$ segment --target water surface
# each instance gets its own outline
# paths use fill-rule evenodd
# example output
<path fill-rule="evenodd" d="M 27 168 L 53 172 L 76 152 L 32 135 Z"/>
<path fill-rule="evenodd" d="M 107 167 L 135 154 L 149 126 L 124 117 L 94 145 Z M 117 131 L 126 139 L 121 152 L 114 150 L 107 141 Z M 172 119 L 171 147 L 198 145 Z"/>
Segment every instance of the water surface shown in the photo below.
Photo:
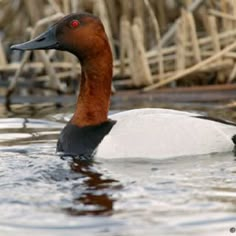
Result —
<path fill-rule="evenodd" d="M 91 165 L 78 165 L 69 158 L 64 160 L 55 155 L 55 149 L 57 137 L 65 121 L 69 119 L 70 114 L 57 114 L 48 114 L 38 119 L 12 118 L 0 118 L 0 235 L 36 235 L 60 235 L 122 235 L 232 235 L 228 229 L 236 226 L 236 171 L 235 158 L 232 153 L 219 154 L 204 156 L 175 158 L 167 160 L 131 159 L 108 160 L 98 159 Z"/>

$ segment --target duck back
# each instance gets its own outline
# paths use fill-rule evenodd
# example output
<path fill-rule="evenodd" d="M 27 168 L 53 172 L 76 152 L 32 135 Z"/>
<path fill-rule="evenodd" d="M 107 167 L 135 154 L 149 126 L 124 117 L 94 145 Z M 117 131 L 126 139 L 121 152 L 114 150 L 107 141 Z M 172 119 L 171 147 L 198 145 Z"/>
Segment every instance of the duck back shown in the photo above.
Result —
<path fill-rule="evenodd" d="M 174 110 L 162 109 L 137 109 L 119 113 L 118 113 L 109 117 L 117 121 L 109 133 L 104 138 L 97 149 L 96 156 L 103 158 L 119 158 L 123 157 L 134 158 L 149 158 L 162 159 L 181 156 L 200 155 L 222 152 L 229 152 L 234 150 L 234 144 L 232 139 L 236 132 L 236 128 L 235 124 L 227 121 L 211 119 L 195 113 L 183 112 Z"/>

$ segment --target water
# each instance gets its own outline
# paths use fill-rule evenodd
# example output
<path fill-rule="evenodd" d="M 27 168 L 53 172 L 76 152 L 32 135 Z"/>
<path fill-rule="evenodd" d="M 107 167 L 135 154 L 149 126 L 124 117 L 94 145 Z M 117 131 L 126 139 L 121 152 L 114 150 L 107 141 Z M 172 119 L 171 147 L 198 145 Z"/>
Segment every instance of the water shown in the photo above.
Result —
<path fill-rule="evenodd" d="M 67 235 L 93 235 L 97 236 L 104 235 L 174 235 L 232 235 L 229 228 L 236 227 L 236 171 L 235 158 L 232 153 L 193 157 L 175 158 L 169 160 L 157 161 L 147 159 L 137 160 L 133 159 L 107 160 L 100 159 L 89 166 L 79 166 L 70 159 L 62 160 L 55 153 L 56 140 L 60 130 L 64 125 L 62 118 L 68 120 L 70 115 L 58 114 L 51 114 L 39 119 L 10 118 L 0 119 L 0 236 L 6 236 L 43 235 L 47 236 L 56 235 L 62 236 Z"/>

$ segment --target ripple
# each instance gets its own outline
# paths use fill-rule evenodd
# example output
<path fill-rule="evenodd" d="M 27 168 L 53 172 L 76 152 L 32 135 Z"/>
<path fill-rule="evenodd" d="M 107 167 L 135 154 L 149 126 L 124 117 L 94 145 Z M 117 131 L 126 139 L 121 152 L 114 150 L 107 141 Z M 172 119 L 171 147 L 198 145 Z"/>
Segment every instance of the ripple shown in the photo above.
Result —
<path fill-rule="evenodd" d="M 78 235 L 78 232 L 83 235 L 171 235 L 205 235 L 212 233 L 222 235 L 229 232 L 229 228 L 233 226 L 236 219 L 235 194 L 236 171 L 234 158 L 231 153 L 225 154 L 194 157 L 175 158 L 163 161 L 155 161 L 147 159 L 138 160 L 132 159 L 106 160 L 100 159 L 89 165 L 73 162 L 71 158 L 63 160 L 55 154 L 57 136 L 64 124 L 54 121 L 28 119 L 26 123 L 24 119 L 0 119 L 1 142 L 0 151 L 0 235 L 34 235 Z M 54 118 L 60 120 L 63 116 L 59 114 Z"/>

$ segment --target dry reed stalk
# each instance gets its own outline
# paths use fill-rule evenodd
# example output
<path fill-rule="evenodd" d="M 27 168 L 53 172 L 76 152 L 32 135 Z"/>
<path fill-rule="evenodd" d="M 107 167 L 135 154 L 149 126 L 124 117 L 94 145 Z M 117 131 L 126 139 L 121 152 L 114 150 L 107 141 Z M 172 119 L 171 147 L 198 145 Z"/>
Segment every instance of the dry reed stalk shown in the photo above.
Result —
<path fill-rule="evenodd" d="M 230 64 L 231 62 L 231 66 L 233 66 L 233 62 L 234 58 L 230 54 L 229 57 L 227 52 L 224 56 L 225 59 L 220 62 L 221 63 L 214 62 L 214 65 L 216 66 L 210 65 L 209 64 L 209 72 L 214 71 L 220 71 L 220 69 L 230 69 Z M 168 64 L 166 66 L 166 72 L 164 75 L 167 75 L 165 74 L 171 72 L 177 73 L 175 71 L 174 63 L 170 63 L 172 60 L 173 62 L 176 60 L 176 56 L 174 55 L 172 56 L 169 57 L 171 58 L 165 58 L 168 62 Z M 152 66 L 151 65 L 151 69 L 153 76 L 155 73 L 155 75 L 159 73 L 156 67 Z M 126 72 L 125 76 L 131 76 L 131 73 L 128 67 L 128 64 L 125 65 Z M 118 66 L 114 66 L 114 75 L 120 74 L 119 71 L 120 71 Z M 213 53 L 215 52 L 211 52 L 206 58 L 210 57 L 215 54 Z M 155 64 L 156 62 L 152 63 L 154 62 L 149 61 L 149 65 L 151 64 Z M 203 70 L 206 72 L 207 72 L 207 66 L 206 69 Z M 188 56 L 191 57 L 192 57 L 192 55 Z M 210 69 L 211 66 L 212 69 Z M 216 68 L 219 67 L 219 69 Z M 166 76 L 164 76 L 165 79 Z M 233 59 L 231 59 L 232 57 Z M 230 60 L 230 63 L 229 62 Z"/>
<path fill-rule="evenodd" d="M 220 18 L 229 20 L 234 21 L 236 21 L 236 17 L 235 15 L 231 15 L 227 13 L 223 13 L 217 10 L 213 9 L 209 9 L 208 12 L 209 15 L 212 15 Z"/>
<path fill-rule="evenodd" d="M 134 14 L 133 23 L 138 25 L 141 33 L 142 39 L 143 44 L 146 45 L 145 33 L 144 26 L 144 5 L 143 0 L 142 1 L 132 0 L 134 9 Z"/>
<path fill-rule="evenodd" d="M 122 16 L 126 16 L 128 20 L 131 20 L 131 10 L 130 12 L 131 6 L 131 1 L 123 0 L 121 0 L 121 9 L 122 7 L 121 14 Z"/>
<path fill-rule="evenodd" d="M 78 2 L 78 6 L 79 12 L 83 11 L 88 12 L 93 12 L 94 8 L 94 2 L 96 1 L 92 0 L 77 0 Z"/>
<path fill-rule="evenodd" d="M 216 63 L 215 62 L 208 65 L 204 66 L 197 71 L 195 72 L 197 73 L 214 72 L 231 68 L 234 64 L 235 63 L 231 60 L 226 60 Z M 174 71 L 169 72 L 165 73 L 164 78 L 165 79 L 169 78 L 177 74 L 176 73 L 175 71 Z M 153 74 L 153 78 L 154 82 L 159 82 L 160 80 L 160 78 L 158 74 Z"/>
<path fill-rule="evenodd" d="M 138 84 L 141 85 L 148 85 L 153 83 L 151 73 L 149 66 L 148 61 L 145 55 L 145 53 L 144 44 L 143 44 L 141 32 L 138 25 L 137 24 L 133 24 L 131 28 L 133 37 L 134 47 L 134 51 L 136 63 L 136 70 L 139 72 L 135 74 L 138 78 L 139 82 Z"/>
<path fill-rule="evenodd" d="M 43 13 L 42 12 L 43 7 L 42 2 L 43 1 L 38 1 L 24 0 L 24 3 L 26 7 L 27 15 L 28 15 L 31 22 L 31 25 L 35 25 L 37 21 L 41 18 L 42 18 Z"/>
<path fill-rule="evenodd" d="M 123 76 L 126 74 L 125 70 L 127 62 L 130 61 L 132 62 L 133 56 L 133 45 L 131 39 L 132 36 L 130 32 L 131 28 L 129 20 L 130 18 L 130 13 L 129 6 L 130 2 L 125 0 L 121 0 L 121 15 L 122 13 L 120 20 L 120 60 L 117 64 L 118 65 L 119 63 L 120 67 L 120 75 Z M 133 70 L 132 69 L 132 65 L 129 65 L 131 71 L 135 71 Z M 126 54 L 128 57 L 128 59 L 126 59 Z"/>
<path fill-rule="evenodd" d="M 218 34 L 219 40 L 221 41 L 225 41 L 221 43 L 222 46 L 223 44 L 224 43 L 224 45 L 227 45 L 226 42 L 225 43 L 226 39 L 233 38 L 236 36 L 236 30 L 228 30 L 230 31 L 225 31 Z M 212 39 L 211 36 L 207 36 L 203 38 L 200 38 L 199 41 L 199 45 L 201 46 L 208 45 L 206 44 L 210 45 L 212 43 Z"/>
<path fill-rule="evenodd" d="M 132 3 L 134 4 L 132 4 L 134 8 L 134 17 L 140 17 L 142 20 L 143 22 L 144 18 L 144 5 L 143 0 L 142 1 L 132 0 Z"/>
<path fill-rule="evenodd" d="M 47 54 L 48 54 L 48 56 L 50 59 L 54 57 L 57 52 L 58 51 L 54 49 L 50 49 L 52 50 L 49 50 Z"/>
<path fill-rule="evenodd" d="M 57 74 L 55 70 L 52 66 L 50 62 L 50 58 L 49 57 L 45 51 L 40 51 L 36 52 L 40 57 L 50 78 L 50 79 L 49 83 L 52 88 L 59 91 L 64 91 L 64 89 L 61 84 L 59 78 L 58 80 Z M 32 32 L 32 37 L 30 38 L 34 38 L 39 28 L 43 25 L 58 19 L 59 18 L 60 18 L 64 15 L 61 13 L 56 13 L 55 15 L 48 17 L 38 21 L 33 31 Z"/>
<path fill-rule="evenodd" d="M 225 57 L 229 58 L 236 59 L 236 53 L 234 52 L 230 52 L 226 54 Z"/>
<path fill-rule="evenodd" d="M 128 31 L 124 24 L 122 22 L 126 21 L 124 20 L 122 16 L 121 22 L 121 31 L 122 31 L 123 28 L 124 33 L 121 32 L 121 46 L 120 51 L 121 49 L 120 55 L 121 53 L 120 61 L 114 61 L 114 67 L 121 70 L 123 76 L 125 73 L 125 69 L 126 67 L 129 63 L 129 59 L 126 59 L 124 55 L 122 58 L 122 56 L 125 52 L 124 53 L 124 48 L 127 42 L 127 40 L 126 40 L 129 36 Z M 199 44 L 200 47 L 201 45 L 201 55 L 202 59 L 206 59 L 205 58 L 213 55 L 214 51 L 205 50 L 203 47 L 208 46 L 206 47 L 210 47 L 212 43 L 212 38 L 211 36 L 207 36 L 198 40 Z M 164 61 L 168 61 L 172 60 L 172 61 L 176 58 L 175 54 L 176 54 L 177 47 L 176 46 L 172 46 L 167 48 L 162 48 L 163 60 Z M 222 47 L 223 47 L 227 46 L 226 42 L 224 42 L 226 38 L 232 38 L 236 36 L 236 31 L 230 31 L 226 32 L 223 32 L 218 35 L 219 37 L 220 43 Z M 146 56 L 148 60 L 149 64 L 154 64 L 160 62 L 158 61 L 157 52 L 155 48 L 151 50 L 146 52 Z M 235 56 L 233 52 L 229 52 L 224 55 L 224 57 L 227 57 L 234 58 Z M 189 51 L 185 53 L 186 58 L 187 57 L 192 57 L 194 56 L 192 51 Z M 191 48 L 191 44 L 188 42 L 186 45 L 187 48 Z M 166 71 L 168 71 L 167 69 L 166 67 Z M 126 32 L 126 37 L 125 35 Z"/>
<path fill-rule="evenodd" d="M 35 70 L 39 70 L 40 71 L 44 69 L 44 64 L 41 62 L 28 62 L 24 67 L 22 71 L 27 71 L 31 69 Z M 7 72 L 13 72 L 17 70 L 21 67 L 21 63 L 11 63 L 5 66 L 0 65 L 0 71 Z M 68 62 L 51 62 L 51 63 L 53 67 L 54 68 L 66 70 L 71 70 L 72 66 L 72 64 Z M 80 70 L 80 66 L 78 63 L 76 66 L 77 70 Z M 27 53 L 26 51 L 25 55 Z"/>
<path fill-rule="evenodd" d="M 230 71 L 230 65 L 231 67 L 233 66 L 232 59 L 226 59 L 218 63 L 213 63 L 217 66 L 211 65 L 209 65 L 209 72 L 224 72 L 228 74 L 229 69 Z M 175 63 L 170 63 L 166 65 L 166 70 L 167 72 L 164 74 L 172 72 L 176 74 L 176 71 L 174 66 L 173 64 Z M 207 72 L 207 67 L 208 69 L 207 65 L 204 69 L 198 69 L 200 70 L 196 71 L 196 74 L 202 71 Z M 157 70 L 154 68 L 152 68 L 152 74 L 154 75 L 158 74 Z M 228 60 L 232 61 L 229 64 Z M 129 74 L 125 75 L 128 76 L 129 76 Z M 217 67 L 218 65 L 219 69 Z"/>
<path fill-rule="evenodd" d="M 50 87 L 58 91 L 64 91 L 64 89 L 58 77 L 58 75 L 55 70 L 52 66 L 50 60 L 45 51 L 40 51 L 38 52 L 45 67 L 45 71 L 46 70 L 48 74 L 50 79 L 49 82 Z"/>
<path fill-rule="evenodd" d="M 222 50 L 218 53 L 212 56 L 189 68 L 179 73 L 178 73 L 171 77 L 163 81 L 161 81 L 157 83 L 147 87 L 142 90 L 145 92 L 146 92 L 150 91 L 154 89 L 170 83 L 193 73 L 197 71 L 204 66 L 220 58 L 228 52 L 236 48 L 236 42 L 232 43 L 234 44 L 231 44 Z"/>
<path fill-rule="evenodd" d="M 106 4 L 109 17 L 110 21 L 111 28 L 113 32 L 114 36 L 118 37 L 119 31 L 119 16 L 118 18 L 119 10 L 117 8 L 116 2 L 114 1 L 106 0 Z M 74 0 L 76 1 L 78 0 Z"/>
<path fill-rule="evenodd" d="M 208 0 L 208 4 L 210 8 L 212 8 L 216 7 L 216 1 L 214 0 Z M 217 4 L 219 5 L 219 0 Z"/>
<path fill-rule="evenodd" d="M 235 59 L 234 60 L 236 59 L 236 53 L 230 52 L 228 53 L 227 53 L 223 56 L 222 61 L 226 59 L 225 58 Z M 205 51 L 201 53 L 202 57 L 204 58 L 209 57 L 213 55 L 214 55 L 215 52 L 213 51 Z M 188 56 L 192 56 L 190 55 L 192 54 L 188 55 Z"/>
<path fill-rule="evenodd" d="M 24 0 L 25 7 L 26 9 L 26 13 L 30 21 L 30 25 L 33 26 L 38 22 L 43 14 L 42 11 L 42 2 L 38 1 L 35 3 L 32 1 L 28 0 Z M 34 53 L 37 61 L 38 60 L 40 59 L 39 53 L 37 52 Z M 35 7 L 38 10 L 36 11 L 35 12 Z"/>
<path fill-rule="evenodd" d="M 57 73 L 58 75 L 58 79 L 62 80 L 62 79 L 73 76 L 72 72 L 71 71 L 67 71 L 65 72 L 61 72 Z M 42 75 L 44 76 L 39 76 L 35 78 L 35 81 L 42 82 L 46 82 L 50 80 L 50 77 L 47 75 Z M 79 70 L 76 71 L 78 75 L 80 72 Z"/>
<path fill-rule="evenodd" d="M 221 12 L 222 10 L 223 14 L 228 14 L 230 8 L 229 5 L 230 4 L 228 0 L 220 0 L 221 8 Z M 223 27 L 225 30 L 229 30 L 233 28 L 232 23 L 232 21 L 225 18 L 222 18 L 222 23 Z"/>
<path fill-rule="evenodd" d="M 227 83 L 231 83 L 235 80 L 236 76 L 236 65 L 234 65 L 233 69 L 232 69 L 228 78 Z"/>
<path fill-rule="evenodd" d="M 185 9 L 184 11 L 182 8 L 181 19 L 178 23 L 176 35 L 176 45 L 177 49 L 176 54 L 176 59 L 175 63 L 176 67 L 176 71 L 180 71 L 184 70 L 186 65 L 185 58 L 185 50 L 187 38 L 186 25 Z"/>
<path fill-rule="evenodd" d="M 70 13 L 71 11 L 71 7 L 70 9 L 71 3 L 70 5 L 71 1 L 69 0 L 63 0 L 62 2 L 63 6 L 62 10 L 63 8 L 63 13 L 66 15 Z"/>
<path fill-rule="evenodd" d="M 2 43 L 2 40 L 0 36 L 0 65 L 5 66 L 7 65 L 7 61 L 4 50 Z"/>
<path fill-rule="evenodd" d="M 48 0 L 48 1 L 52 8 L 56 13 L 62 12 L 61 8 L 56 1 L 57 0 Z"/>
<path fill-rule="evenodd" d="M 122 16 L 120 19 L 120 35 L 121 39 L 120 52 L 120 62 L 114 61 L 114 73 L 116 74 L 120 70 L 122 75 L 132 76 L 132 80 L 136 87 L 146 83 L 145 78 L 150 76 L 149 84 L 152 79 L 151 74 L 159 75 L 159 79 L 163 77 L 163 82 L 169 81 L 170 77 L 166 77 L 165 72 L 170 76 L 174 78 L 175 69 L 186 73 L 186 67 L 191 66 L 194 62 L 199 64 L 204 61 L 208 60 L 208 57 L 212 58 L 214 53 L 221 53 L 220 49 L 233 42 L 236 34 L 232 27 L 235 24 L 236 2 L 228 0 L 209 1 L 197 0 L 182 0 L 181 3 L 185 2 L 188 8 L 187 12 L 182 13 L 181 19 L 182 26 L 178 26 L 178 42 L 176 45 L 164 48 L 159 43 L 149 51 L 144 50 L 146 45 L 149 47 L 153 44 L 152 40 L 146 41 L 142 39 L 145 34 L 145 39 L 150 39 L 151 34 L 146 29 L 155 29 L 156 41 L 164 43 L 170 42 L 170 36 L 173 43 L 173 34 L 176 30 L 176 23 L 172 25 L 161 40 L 159 24 L 163 27 L 160 22 L 170 20 L 172 16 L 167 15 L 167 2 L 163 0 L 158 1 L 152 0 L 144 0 L 132 1 L 122 0 L 118 1 L 102 0 L 93 1 L 81 0 L 47 0 L 51 9 L 44 5 L 42 9 L 36 14 L 40 15 L 44 14 L 44 9 L 46 13 L 54 11 L 59 13 L 63 8 L 67 14 L 72 11 L 75 12 L 79 6 L 83 9 L 90 5 L 90 9 L 96 11 L 102 20 L 109 35 L 109 41 L 114 45 L 112 34 L 118 36 L 119 32 L 118 28 L 119 8 L 121 2 L 122 6 Z M 196 13 L 202 12 L 206 10 L 211 2 L 212 8 L 211 13 L 219 18 L 207 25 L 210 36 L 202 38 L 197 36 L 196 24 L 198 26 L 203 24 L 206 25 L 207 20 L 197 18 L 195 20 L 191 12 L 202 6 Z M 225 73 L 232 61 L 236 56 L 235 52 L 226 52 L 213 63 L 204 67 L 199 68 L 193 73 L 209 69 L 209 71 L 220 71 L 215 65 L 225 70 Z M 49 63 L 49 59 L 56 53 L 52 51 L 39 56 L 43 58 L 44 67 L 42 64 L 38 68 L 47 68 L 48 74 L 52 76 L 52 70 L 55 69 L 55 63 Z M 27 23 L 25 12 L 33 9 L 34 5 L 28 0 L 24 0 L 25 6 L 21 4 L 22 11 L 17 10 L 19 15 Z M 71 75 L 75 76 L 78 72 L 77 62 L 68 56 L 64 63 L 71 64 L 69 68 L 73 68 Z M 148 25 L 143 16 L 145 10 L 141 5 L 146 4 L 151 21 L 152 28 Z M 219 33 L 216 26 L 221 24 L 222 20 L 229 23 L 227 27 L 223 28 L 224 32 Z M 128 26 L 131 31 L 125 32 L 126 19 L 131 22 L 135 22 L 133 26 Z M 7 65 L 4 67 L 0 64 L 0 70 L 9 71 L 14 67 Z M 37 16 L 32 16 L 32 11 L 27 14 L 31 21 L 36 21 Z M 24 62 L 22 65 L 14 66 L 25 71 Z M 161 17 L 152 10 L 154 9 L 163 13 Z M 235 76 L 232 69 L 230 80 Z M 49 76 L 50 83 L 55 80 Z M 158 22 L 155 15 L 158 15 L 158 19 L 163 19 Z M 226 58 L 230 58 L 231 62 L 226 62 Z M 223 8 L 222 11 L 214 10 Z M 177 2 L 174 9 L 177 10 Z M 184 23 L 184 16 L 187 23 Z M 176 60 L 176 67 L 173 66 Z M 136 35 L 138 31 L 138 41 Z M 187 38 L 188 32 L 190 40 Z M 58 86 L 57 82 L 53 85 Z M 176 22 L 181 21 L 178 18 Z M 181 75 L 180 71 L 177 76 Z M 29 67 L 33 65 L 31 62 Z M 128 59 L 125 55 L 128 54 Z"/>
<path fill-rule="evenodd" d="M 232 15 L 236 17 L 236 1 L 231 1 L 232 9 Z M 234 21 L 231 23 L 233 24 L 233 28 L 235 28 L 236 26 L 236 22 Z"/>
<path fill-rule="evenodd" d="M 162 47 L 166 45 L 170 40 L 174 38 L 174 35 L 176 31 L 179 19 L 177 19 L 170 29 L 163 35 L 161 42 Z M 201 6 L 201 4 L 205 1 L 203 0 L 194 0 L 192 4 L 189 6 L 188 11 L 193 12 Z"/>
<path fill-rule="evenodd" d="M 206 65 L 204 66 L 200 69 L 199 68 L 199 72 L 207 72 L 222 71 L 226 69 L 227 69 L 231 68 L 234 64 L 234 61 L 231 59 L 224 59 L 226 60 L 222 60 L 218 62 L 214 62 Z"/>
<path fill-rule="evenodd" d="M 7 90 L 7 94 L 11 94 L 15 88 L 16 84 L 17 84 L 17 80 L 19 76 L 22 72 L 25 65 L 28 59 L 29 59 L 30 53 L 29 51 L 28 51 L 24 53 L 24 54 L 19 67 L 16 71 L 14 76 L 9 85 Z M 49 17 L 44 18 L 38 21 L 35 26 L 31 33 L 31 39 L 35 37 L 37 33 L 39 28 L 44 25 L 59 18 L 64 14 L 61 13 L 56 13 L 56 14 Z M 54 73 L 56 74 L 53 68 L 48 68 L 51 67 L 50 63 L 47 62 L 50 61 L 45 54 L 45 52 L 44 52 L 40 54 L 40 55 L 44 61 L 46 67 L 50 74 Z M 54 79 L 55 87 L 59 85 L 59 81 L 53 74 L 51 78 L 53 81 Z M 58 88 L 59 90 L 59 87 Z"/>
<path fill-rule="evenodd" d="M 131 76 L 133 83 L 134 86 L 140 86 L 142 82 L 142 81 L 139 80 L 143 78 L 140 78 L 139 70 L 138 72 L 137 68 L 137 64 L 139 66 L 138 62 L 137 61 L 137 56 L 135 51 L 135 47 L 134 43 L 132 39 L 133 38 L 132 35 L 131 25 L 129 21 L 127 19 L 125 22 L 124 20 L 124 25 L 127 30 L 127 39 L 126 37 L 127 43 L 127 54 L 130 62 L 129 65 L 129 69 L 131 73 Z"/>
<path fill-rule="evenodd" d="M 14 75 L 14 76 L 10 82 L 8 87 L 7 90 L 7 94 L 11 94 L 14 90 L 16 86 L 17 82 L 18 79 L 23 70 L 24 67 L 27 61 L 28 60 L 31 53 L 32 52 L 26 51 L 28 52 L 25 52 L 21 61 L 20 65 L 16 71 Z"/>
<path fill-rule="evenodd" d="M 107 35 L 109 40 L 112 52 L 114 58 L 116 58 L 114 47 L 113 36 L 112 38 L 112 33 L 109 20 L 107 9 L 106 5 L 104 0 L 96 0 L 96 2 L 94 4 L 94 12 L 99 15 L 99 16 L 102 21 Z"/>
<path fill-rule="evenodd" d="M 207 47 L 211 48 L 212 42 L 212 38 L 211 36 L 207 36 L 203 38 L 200 38 L 198 41 L 201 48 L 201 54 L 203 55 L 205 54 L 209 56 L 213 53 L 208 54 L 203 50 L 204 48 L 202 47 Z M 232 38 L 236 36 L 236 31 L 230 30 L 232 31 L 223 32 L 219 34 L 218 34 L 221 46 L 224 47 L 228 45 L 229 44 L 225 42 L 225 39 L 230 38 Z M 164 57 L 164 61 L 166 56 L 167 55 L 172 54 L 176 54 L 177 48 L 176 44 L 175 46 L 171 46 L 167 48 L 163 48 L 162 51 Z M 146 55 L 148 59 L 153 61 L 153 57 L 154 59 L 156 56 L 156 50 L 154 49 L 152 50 L 147 52 Z M 186 47 L 188 48 L 192 45 L 188 42 L 187 41 Z M 192 52 L 190 52 L 191 54 L 192 56 Z M 232 41 L 231 44 L 233 41 L 232 39 Z"/>
<path fill-rule="evenodd" d="M 139 76 L 138 78 L 136 67 L 137 67 L 136 62 L 136 60 L 134 52 L 134 46 L 132 38 L 131 27 L 131 26 L 130 22 L 126 19 L 123 24 L 127 30 L 127 36 L 126 40 L 127 46 L 127 53 L 130 64 L 129 62 L 129 69 L 131 73 L 133 84 L 134 86 L 138 86 L 140 85 Z"/>
<path fill-rule="evenodd" d="M 62 3 L 62 10 L 64 14 L 65 15 L 69 14 L 71 11 L 71 0 L 63 0 Z M 74 63 L 73 60 L 74 62 L 74 58 L 71 54 L 65 53 L 63 53 L 63 55 L 64 61 L 72 63 Z"/>
<path fill-rule="evenodd" d="M 38 31 L 40 27 L 50 23 L 59 19 L 63 17 L 64 15 L 64 14 L 60 12 L 58 13 L 57 13 L 53 15 L 40 19 L 36 24 L 34 28 L 32 33 L 33 35 L 34 38 L 38 32 Z"/>
<path fill-rule="evenodd" d="M 187 18 L 190 31 L 190 36 L 192 43 L 193 52 L 194 58 L 196 63 L 199 63 L 201 60 L 201 53 L 199 44 L 197 35 L 196 26 L 192 13 L 188 12 L 185 14 L 187 14 L 186 16 Z"/>
<path fill-rule="evenodd" d="M 136 24 L 139 28 L 141 35 L 142 42 L 145 46 L 145 38 L 144 25 L 142 19 L 139 17 L 134 17 L 133 22 L 133 24 Z"/>
<path fill-rule="evenodd" d="M 126 64 L 125 60 L 128 49 L 128 42 L 130 35 L 129 30 L 128 32 L 129 28 L 128 22 L 129 23 L 126 16 L 122 16 L 120 22 L 120 66 L 120 75 L 123 76 L 125 75 L 125 64 Z"/>
<path fill-rule="evenodd" d="M 11 6 L 10 4 L 2 3 L 1 2 L 1 7 L 0 22 L 0 28 L 5 28 L 3 27 L 7 24 L 8 20 L 8 19 L 12 19 L 12 18 L 15 14 L 17 10 L 15 12 L 13 11 Z"/>
<path fill-rule="evenodd" d="M 231 70 L 231 71 L 227 80 L 227 83 L 231 83 L 235 80 L 236 76 L 236 65 L 234 65 L 232 69 Z M 236 25 L 236 1 L 233 1 L 231 2 L 232 6 L 233 19 L 230 19 L 234 21 L 233 23 L 233 27 L 235 27 Z M 234 59 L 236 59 L 236 53 L 234 53 L 235 55 Z"/>
<path fill-rule="evenodd" d="M 160 74 L 154 74 L 153 76 L 153 80 L 154 82 L 158 82 L 162 80 L 164 80 L 171 76 L 174 76 L 172 75 L 176 72 L 171 71 L 170 72 L 166 72 L 162 78 L 158 75 Z"/>
<path fill-rule="evenodd" d="M 133 80 L 131 79 L 127 79 L 125 80 L 117 80 L 113 82 L 115 86 L 125 86 L 126 87 L 133 88 Z"/>
<path fill-rule="evenodd" d="M 77 0 L 71 0 L 71 12 L 73 13 L 77 13 L 79 8 L 79 1 Z"/>
<path fill-rule="evenodd" d="M 184 0 L 185 8 L 187 8 L 192 4 L 192 0 Z"/>
<path fill-rule="evenodd" d="M 77 71 L 77 66 L 78 62 L 77 58 L 72 56 L 71 59 L 71 63 L 72 67 L 71 72 L 71 76 L 72 78 L 76 78 L 78 74 Z"/>
<path fill-rule="evenodd" d="M 163 56 L 161 44 L 161 38 L 159 24 L 155 16 L 154 12 L 151 7 L 149 0 L 144 0 L 144 2 L 146 6 L 148 11 L 151 18 L 155 33 L 157 44 L 157 59 L 158 63 L 159 73 L 160 78 L 163 77 L 164 73 L 164 69 Z"/>
<path fill-rule="evenodd" d="M 157 6 L 156 9 L 157 7 L 157 14 L 156 14 L 158 17 L 158 21 L 157 19 L 158 23 L 159 21 L 160 29 L 163 30 L 167 28 L 167 16 L 165 10 L 165 0 L 157 0 L 159 1 L 155 1 L 155 2 Z M 155 13 L 154 14 L 155 16 Z"/>
<path fill-rule="evenodd" d="M 198 22 L 199 20 L 202 24 L 203 26 L 203 30 L 204 28 L 206 32 L 210 32 L 209 28 L 210 26 L 209 27 L 208 16 L 208 9 L 206 5 L 202 5 L 196 13 L 198 17 Z"/>
<path fill-rule="evenodd" d="M 213 49 L 215 53 L 219 53 L 221 49 L 219 40 L 218 33 L 217 24 L 215 16 L 209 16 L 209 23 L 211 27 L 210 28 L 210 33 L 211 33 Z M 225 78 L 224 74 L 220 72 L 219 72 L 217 77 L 218 77 L 219 82 L 224 82 Z M 219 58 L 218 60 L 219 62 L 223 59 Z"/>
<path fill-rule="evenodd" d="M 220 50 L 220 43 L 218 35 L 218 32 L 216 18 L 213 16 L 209 16 L 209 23 L 211 27 L 210 28 L 210 32 L 212 40 L 213 49 L 217 54 Z"/>

